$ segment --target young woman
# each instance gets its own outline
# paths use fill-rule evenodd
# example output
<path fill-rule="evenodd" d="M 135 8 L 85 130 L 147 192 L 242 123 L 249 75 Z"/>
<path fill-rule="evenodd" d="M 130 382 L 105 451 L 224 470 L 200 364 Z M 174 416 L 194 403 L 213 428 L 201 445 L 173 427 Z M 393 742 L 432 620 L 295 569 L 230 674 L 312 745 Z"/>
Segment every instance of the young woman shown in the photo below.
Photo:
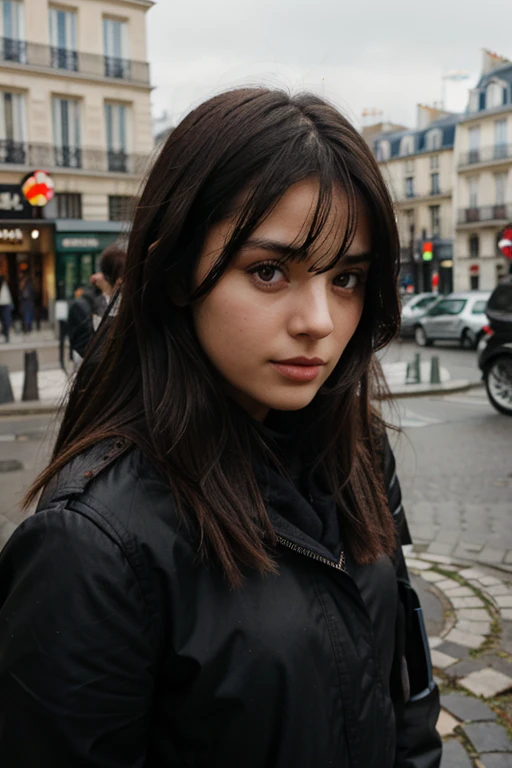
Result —
<path fill-rule="evenodd" d="M 169 137 L 147 181 L 133 224 L 120 305 L 113 324 L 103 323 L 93 340 L 70 397 L 51 464 L 34 485 L 29 500 L 42 490 L 37 512 L 16 531 L 2 553 L 0 565 L 0 764 L 8 768 L 224 767 L 265 768 L 437 768 L 441 743 L 435 729 L 439 706 L 419 606 L 409 583 L 399 543 L 408 539 L 392 457 L 382 424 L 369 403 L 375 391 L 374 353 L 389 342 L 398 326 L 397 272 L 399 248 L 393 206 L 377 166 L 361 136 L 333 107 L 311 94 L 294 97 L 266 89 L 242 89 L 219 95 L 194 110 Z"/>

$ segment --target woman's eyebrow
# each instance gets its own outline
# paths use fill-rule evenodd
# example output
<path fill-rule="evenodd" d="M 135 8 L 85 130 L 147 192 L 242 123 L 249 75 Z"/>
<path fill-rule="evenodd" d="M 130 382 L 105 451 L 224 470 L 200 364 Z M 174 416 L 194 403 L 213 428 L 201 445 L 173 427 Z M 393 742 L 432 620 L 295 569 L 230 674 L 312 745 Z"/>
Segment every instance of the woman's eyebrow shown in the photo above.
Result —
<path fill-rule="evenodd" d="M 297 257 L 305 255 L 303 247 L 284 243 L 283 242 L 266 238 L 249 238 L 241 247 L 242 251 L 250 249 L 258 249 L 267 251 L 287 257 Z"/>
<path fill-rule="evenodd" d="M 241 251 L 245 251 L 251 249 L 257 249 L 267 251 L 281 256 L 287 258 L 303 258 L 305 254 L 303 246 L 288 244 L 281 241 L 265 238 L 254 237 L 249 239 L 241 246 Z M 374 254 L 369 251 L 364 251 L 359 253 L 346 254 L 340 257 L 339 263 L 347 266 L 370 262 L 373 260 Z"/>

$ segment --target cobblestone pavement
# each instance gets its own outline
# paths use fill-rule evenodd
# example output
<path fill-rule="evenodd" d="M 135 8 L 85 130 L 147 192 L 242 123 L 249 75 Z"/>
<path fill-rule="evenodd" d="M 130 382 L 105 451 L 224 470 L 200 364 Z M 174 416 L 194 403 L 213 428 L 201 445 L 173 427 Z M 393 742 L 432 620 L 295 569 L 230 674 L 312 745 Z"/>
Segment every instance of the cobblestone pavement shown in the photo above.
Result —
<path fill-rule="evenodd" d="M 386 405 L 384 414 L 388 420 L 403 427 L 402 435 L 391 434 L 391 441 L 395 449 L 398 473 L 402 488 L 405 508 L 414 542 L 418 548 L 436 554 L 460 557 L 470 561 L 499 567 L 512 573 L 512 419 L 496 413 L 488 403 L 483 386 L 465 393 L 438 397 L 406 399 L 397 402 L 394 410 Z"/>
<path fill-rule="evenodd" d="M 447 556 L 425 553 L 411 553 L 407 558 L 408 567 L 416 587 L 420 584 L 423 606 L 425 610 L 435 677 L 440 688 L 442 709 L 437 728 L 445 741 L 441 768 L 512 768 L 512 586 L 508 574 L 502 579 L 479 567 L 470 567 Z M 425 599 L 429 592 L 441 610 L 430 611 L 429 601 Z M 438 622 L 440 612 L 443 618 L 442 623 Z"/>

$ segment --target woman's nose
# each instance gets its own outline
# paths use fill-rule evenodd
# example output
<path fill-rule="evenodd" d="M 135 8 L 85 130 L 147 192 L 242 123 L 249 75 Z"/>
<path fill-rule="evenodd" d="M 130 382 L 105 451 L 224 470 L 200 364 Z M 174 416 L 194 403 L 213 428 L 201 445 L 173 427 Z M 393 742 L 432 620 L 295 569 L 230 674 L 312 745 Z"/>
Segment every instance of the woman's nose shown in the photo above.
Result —
<path fill-rule="evenodd" d="M 306 335 L 316 339 L 324 338 L 330 334 L 334 328 L 328 292 L 325 286 L 319 280 L 316 286 L 312 280 L 305 290 L 298 290 L 293 297 L 289 318 L 288 328 L 291 335 Z"/>

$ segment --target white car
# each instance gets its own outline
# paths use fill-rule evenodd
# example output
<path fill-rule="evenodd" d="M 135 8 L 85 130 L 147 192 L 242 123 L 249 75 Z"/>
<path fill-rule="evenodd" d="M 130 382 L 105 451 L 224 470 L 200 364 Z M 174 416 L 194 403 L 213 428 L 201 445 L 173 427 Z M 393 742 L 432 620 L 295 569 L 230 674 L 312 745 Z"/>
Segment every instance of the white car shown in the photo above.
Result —
<path fill-rule="evenodd" d="M 463 348 L 475 350 L 483 334 L 483 328 L 489 323 L 485 311 L 491 292 L 477 291 L 470 292 L 449 294 L 431 307 L 422 318 L 417 321 L 414 333 L 416 342 L 421 346 L 430 346 L 435 340 L 447 340 L 458 341 Z"/>
<path fill-rule="evenodd" d="M 402 303 L 401 318 L 401 336 L 414 336 L 416 326 L 417 322 L 436 301 L 440 298 L 438 293 L 428 293 L 420 293 L 409 298 L 406 303 Z"/>

